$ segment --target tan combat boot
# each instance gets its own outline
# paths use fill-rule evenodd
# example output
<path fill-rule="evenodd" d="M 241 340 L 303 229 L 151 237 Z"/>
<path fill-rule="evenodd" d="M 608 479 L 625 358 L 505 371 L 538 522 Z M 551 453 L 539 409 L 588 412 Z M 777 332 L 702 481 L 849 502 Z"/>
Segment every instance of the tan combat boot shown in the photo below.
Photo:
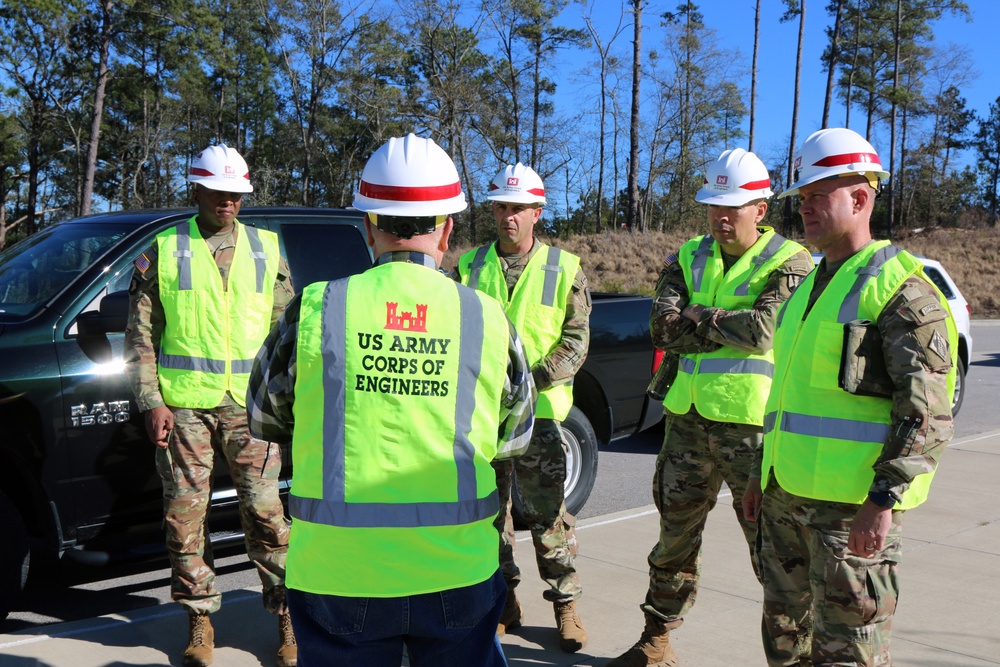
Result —
<path fill-rule="evenodd" d="M 206 667 L 211 664 L 214 645 L 214 630 L 207 614 L 198 614 L 190 613 L 189 618 L 189 642 L 182 655 L 183 663 L 186 667 Z"/>
<path fill-rule="evenodd" d="M 497 637 L 503 637 L 508 630 L 512 630 L 521 626 L 523 619 L 523 613 L 515 594 L 514 589 L 508 589 L 506 600 L 497 628 Z"/>
<path fill-rule="evenodd" d="M 279 627 L 279 649 L 277 653 L 276 662 L 277 667 L 296 667 L 297 663 L 297 645 L 289 613 L 278 615 Z"/>
<path fill-rule="evenodd" d="M 606 667 L 677 667 L 680 662 L 670 643 L 667 623 L 661 619 L 645 614 L 645 628 L 638 642 L 630 649 L 607 664 Z"/>
<path fill-rule="evenodd" d="M 575 608 L 575 601 L 571 600 L 563 602 L 554 602 L 555 616 L 560 643 L 560 648 L 564 651 L 573 653 L 580 650 L 586 645 L 588 637 Z"/>

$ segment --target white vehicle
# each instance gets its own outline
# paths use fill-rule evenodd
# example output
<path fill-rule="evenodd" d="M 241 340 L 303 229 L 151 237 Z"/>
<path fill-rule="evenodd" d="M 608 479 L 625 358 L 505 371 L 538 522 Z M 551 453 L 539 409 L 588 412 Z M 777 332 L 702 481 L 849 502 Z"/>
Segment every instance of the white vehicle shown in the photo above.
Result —
<path fill-rule="evenodd" d="M 952 408 L 953 415 L 957 415 L 961 406 L 964 395 L 965 379 L 972 350 L 972 343 L 970 320 L 971 308 L 954 281 L 940 262 L 919 255 L 915 255 L 924 265 L 924 273 L 938 288 L 946 298 L 952 311 L 959 337 L 958 366 L 955 391 Z M 813 253 L 814 264 L 818 264 L 823 257 L 823 253 Z"/>

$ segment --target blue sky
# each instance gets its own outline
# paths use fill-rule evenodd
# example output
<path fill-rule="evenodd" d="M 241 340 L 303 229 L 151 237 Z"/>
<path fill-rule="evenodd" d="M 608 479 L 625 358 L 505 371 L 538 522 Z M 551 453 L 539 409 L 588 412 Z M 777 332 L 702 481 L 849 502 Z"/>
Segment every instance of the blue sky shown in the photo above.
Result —
<path fill-rule="evenodd" d="M 779 0 L 762 0 L 755 151 L 762 155 L 778 152 L 787 144 L 791 123 L 798 22 L 779 23 L 785 5 Z M 1000 24 L 1000 0 L 966 0 L 974 18 L 972 22 L 948 16 L 933 24 L 936 44 L 943 49 L 953 45 L 964 45 L 971 49 L 971 56 L 979 75 L 972 83 L 960 87 L 968 107 L 981 116 L 988 114 L 988 106 L 1000 96 L 1000 75 L 994 64 L 997 58 L 997 28 Z M 819 58 L 827 40 L 825 29 L 832 21 L 825 9 L 828 0 L 807 0 L 803 62 L 797 143 L 821 126 L 826 76 Z M 755 0 L 695 0 L 707 26 L 716 30 L 720 45 L 740 52 L 748 70 L 753 48 Z M 680 0 L 651 0 L 644 11 L 643 52 L 660 42 L 659 14 L 676 9 Z M 599 15 L 605 17 L 603 33 L 609 32 L 618 19 L 620 0 L 597 0 Z M 564 10 L 565 24 L 581 27 L 579 6 L 574 3 Z M 831 115 L 830 126 L 843 126 L 845 108 L 835 100 Z M 615 42 L 620 48 L 631 50 L 631 27 Z M 888 137 L 874 136 L 873 142 L 878 151 L 888 153 Z M 855 129 L 864 127 L 862 114 L 856 107 L 852 112 L 851 124 Z M 574 83 L 562 83 L 560 92 L 572 95 Z M 749 75 L 743 84 L 749 89 Z M 564 61 L 560 67 L 573 64 Z M 748 120 L 743 130 L 750 129 Z"/>

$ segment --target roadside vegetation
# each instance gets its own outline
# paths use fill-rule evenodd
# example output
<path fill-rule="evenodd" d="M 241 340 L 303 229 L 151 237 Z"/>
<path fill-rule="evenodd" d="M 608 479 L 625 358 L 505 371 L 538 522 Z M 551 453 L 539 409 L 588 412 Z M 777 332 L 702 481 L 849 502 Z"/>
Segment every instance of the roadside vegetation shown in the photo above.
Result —
<path fill-rule="evenodd" d="M 580 234 L 565 238 L 542 238 L 543 242 L 563 248 L 580 256 L 593 291 L 627 292 L 651 295 L 664 258 L 674 253 L 688 239 L 707 230 L 680 232 L 629 232 L 622 230 L 591 234 Z M 1000 232 L 995 228 L 976 229 L 936 228 L 904 232 L 893 242 L 908 251 L 940 261 L 955 281 L 970 305 L 972 319 L 1000 319 Z M 459 255 L 470 247 L 451 248 L 445 258 L 444 265 L 450 270 Z M 803 238 L 792 236 L 801 243 Z"/>

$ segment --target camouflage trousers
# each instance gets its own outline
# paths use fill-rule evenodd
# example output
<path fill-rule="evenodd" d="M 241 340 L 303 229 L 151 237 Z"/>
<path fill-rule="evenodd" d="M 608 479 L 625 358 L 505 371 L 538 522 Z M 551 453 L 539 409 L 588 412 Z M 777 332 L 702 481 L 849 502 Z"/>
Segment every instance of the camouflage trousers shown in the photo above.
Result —
<path fill-rule="evenodd" d="M 163 488 L 166 543 L 172 570 L 171 598 L 196 613 L 213 613 L 221 607 L 221 594 L 215 587 L 214 559 L 208 532 L 208 520 L 215 453 L 225 461 L 236 490 L 248 557 L 255 566 L 263 586 L 263 604 L 270 613 L 287 613 L 284 579 L 289 527 L 278 493 L 278 478 L 282 463 L 279 446 L 252 438 L 249 432 L 245 408 L 238 405 L 227 395 L 222 404 L 214 409 L 173 409 L 175 425 L 167 448 L 157 448 L 156 461 Z"/>
<path fill-rule="evenodd" d="M 660 515 L 660 538 L 649 554 L 650 584 L 642 610 L 678 627 L 683 617 L 695 605 L 701 570 L 702 537 L 708 514 L 716 504 L 722 483 L 726 482 L 732 493 L 732 505 L 744 534 L 754 569 L 753 548 L 756 538 L 756 524 L 743 519 L 741 505 L 755 451 L 762 439 L 762 428 L 750 425 L 725 423 L 705 419 L 694 410 L 684 415 L 667 413 L 664 442 L 657 459 L 653 480 L 653 498 Z"/>
<path fill-rule="evenodd" d="M 781 488 L 772 475 L 765 490 L 761 512 L 757 550 L 764 593 L 762 635 L 768 666 L 829 665 L 859 667 L 891 666 L 889 647 L 892 620 L 898 596 L 898 567 L 901 560 L 901 525 L 903 512 L 894 511 L 892 524 L 883 550 L 866 559 L 847 550 L 849 531 L 858 506 L 810 499 L 792 495 Z"/>
<path fill-rule="evenodd" d="M 502 573 L 509 589 L 516 587 L 521 581 L 521 574 L 514 557 L 515 534 L 511 512 L 512 481 L 516 475 L 521 503 L 531 535 L 540 577 L 550 586 L 543 594 L 544 599 L 555 602 L 580 598 L 582 591 L 574 562 L 577 551 L 574 517 L 566 511 L 564 499 L 564 486 L 566 475 L 566 458 L 558 423 L 550 419 L 536 419 L 530 444 L 524 455 L 511 460 L 494 461 L 501 510 L 494 523 L 500 535 L 499 561 Z"/>

